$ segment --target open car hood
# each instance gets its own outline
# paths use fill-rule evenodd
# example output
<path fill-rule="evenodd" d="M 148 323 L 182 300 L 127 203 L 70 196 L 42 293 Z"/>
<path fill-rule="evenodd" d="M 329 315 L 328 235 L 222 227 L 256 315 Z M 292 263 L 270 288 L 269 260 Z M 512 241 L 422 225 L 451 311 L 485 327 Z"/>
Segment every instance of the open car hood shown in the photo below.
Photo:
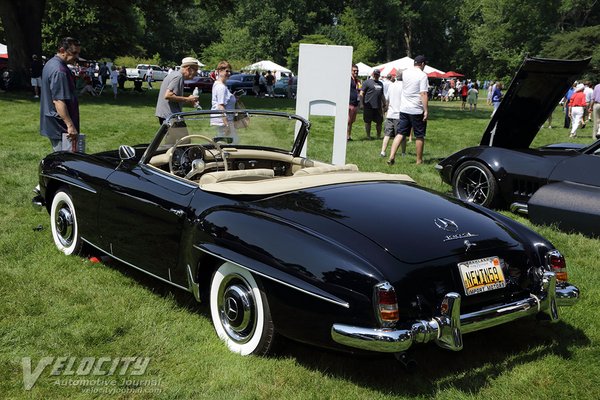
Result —
<path fill-rule="evenodd" d="M 481 145 L 501 147 L 512 149 L 521 149 L 528 148 L 542 125 L 548 118 L 574 81 L 580 76 L 590 62 L 591 58 L 580 60 L 557 60 L 534 58 L 526 58 L 508 88 L 499 107 L 487 126 L 481 141 Z"/>

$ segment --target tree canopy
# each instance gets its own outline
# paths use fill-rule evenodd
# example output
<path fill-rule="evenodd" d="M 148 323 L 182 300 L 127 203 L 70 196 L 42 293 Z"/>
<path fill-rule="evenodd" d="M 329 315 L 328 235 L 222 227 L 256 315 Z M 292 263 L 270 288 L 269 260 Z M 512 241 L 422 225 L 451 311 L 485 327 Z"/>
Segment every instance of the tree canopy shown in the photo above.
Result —
<path fill-rule="evenodd" d="M 375 2 L 364 0 L 298 0 L 291 2 L 280 0 L 223 0 L 219 2 L 204 0 L 134 0 L 127 2 L 112 0 L 23 0 L 19 2 L 4 0 L 0 2 L 0 41 L 9 44 L 10 67 L 26 76 L 31 54 L 41 52 L 50 57 L 56 50 L 56 41 L 63 36 L 75 36 L 82 42 L 82 57 L 98 60 L 113 60 L 118 57 L 159 60 L 163 64 L 178 64 L 183 57 L 193 55 L 212 68 L 220 59 L 228 59 L 236 69 L 262 59 L 269 59 L 296 69 L 298 43 L 325 43 L 354 46 L 354 61 L 376 64 L 405 56 L 427 55 L 432 65 L 444 70 L 451 69 L 479 79 L 508 79 L 525 55 L 579 58 L 594 56 L 588 77 L 598 80 L 600 71 L 598 28 L 600 21 L 600 6 L 597 0 L 540 0 L 532 3 L 514 0 L 382 0 Z"/>

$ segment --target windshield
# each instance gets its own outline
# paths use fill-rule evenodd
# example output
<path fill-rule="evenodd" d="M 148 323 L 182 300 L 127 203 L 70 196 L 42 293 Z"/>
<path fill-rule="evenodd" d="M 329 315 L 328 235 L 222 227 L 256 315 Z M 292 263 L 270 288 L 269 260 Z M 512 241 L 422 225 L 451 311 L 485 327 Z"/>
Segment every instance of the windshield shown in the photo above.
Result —
<path fill-rule="evenodd" d="M 282 113 L 261 112 L 248 110 L 237 110 L 228 112 L 202 111 L 174 115 L 168 120 L 169 126 L 161 140 L 156 151 L 162 151 L 167 150 L 176 144 L 196 143 L 214 141 L 220 144 L 241 147 L 266 147 L 292 153 L 295 142 L 295 133 L 304 131 L 307 126 L 307 122 L 299 117 Z M 204 138 L 181 139 L 190 135 L 200 135 Z"/>

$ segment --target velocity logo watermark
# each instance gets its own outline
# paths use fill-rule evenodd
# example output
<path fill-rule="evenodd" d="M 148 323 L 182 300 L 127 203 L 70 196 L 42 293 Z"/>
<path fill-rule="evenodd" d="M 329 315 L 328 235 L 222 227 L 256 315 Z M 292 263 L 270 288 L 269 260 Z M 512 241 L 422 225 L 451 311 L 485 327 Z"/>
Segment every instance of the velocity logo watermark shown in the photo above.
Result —
<path fill-rule="evenodd" d="M 123 386 L 139 388 L 141 386 L 160 386 L 160 380 L 152 379 L 148 380 L 136 379 L 131 377 L 138 377 L 144 374 L 150 362 L 150 357 L 59 357 L 47 356 L 40 359 L 34 366 L 31 357 L 22 357 L 23 378 L 24 390 L 31 390 L 43 373 L 47 371 L 51 377 L 60 377 L 55 380 L 53 384 L 64 386 L 79 386 L 83 387 L 96 386 Z"/>

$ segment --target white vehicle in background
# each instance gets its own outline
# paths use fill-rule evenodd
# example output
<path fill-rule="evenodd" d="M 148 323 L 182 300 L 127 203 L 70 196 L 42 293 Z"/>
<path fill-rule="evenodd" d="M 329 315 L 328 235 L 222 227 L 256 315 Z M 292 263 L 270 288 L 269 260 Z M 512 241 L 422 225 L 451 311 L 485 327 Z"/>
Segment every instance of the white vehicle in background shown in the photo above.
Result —
<path fill-rule="evenodd" d="M 167 72 L 163 70 L 160 66 L 155 65 L 143 64 L 138 64 L 136 68 L 126 68 L 127 78 L 130 80 L 145 80 L 149 69 L 153 70 L 152 71 L 152 79 L 155 81 L 162 81 L 167 76 Z"/>

